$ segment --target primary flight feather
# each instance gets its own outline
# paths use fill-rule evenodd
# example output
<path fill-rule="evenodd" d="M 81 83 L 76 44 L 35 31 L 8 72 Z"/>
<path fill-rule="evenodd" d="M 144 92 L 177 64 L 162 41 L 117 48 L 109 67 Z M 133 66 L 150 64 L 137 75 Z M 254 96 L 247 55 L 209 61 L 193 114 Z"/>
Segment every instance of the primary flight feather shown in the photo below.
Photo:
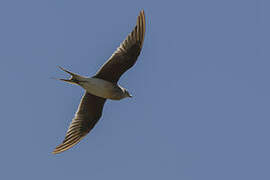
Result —
<path fill-rule="evenodd" d="M 101 117 L 104 104 L 106 99 L 119 100 L 128 97 L 132 97 L 126 89 L 118 85 L 117 83 L 122 74 L 126 72 L 130 68 L 134 65 L 141 51 L 144 39 L 145 33 L 145 17 L 143 9 L 138 16 L 136 25 L 132 32 L 128 36 L 121 44 L 113 54 L 102 66 L 94 76 L 89 78 L 81 76 L 64 69 L 65 68 L 59 67 L 59 68 L 71 75 L 71 79 L 58 79 L 66 82 L 78 85 L 85 89 L 85 93 L 82 98 L 77 111 L 67 131 L 65 138 L 62 143 L 55 148 L 53 152 L 55 154 L 62 152 L 72 147 L 79 142 L 82 138 L 86 136 L 95 125 Z"/>

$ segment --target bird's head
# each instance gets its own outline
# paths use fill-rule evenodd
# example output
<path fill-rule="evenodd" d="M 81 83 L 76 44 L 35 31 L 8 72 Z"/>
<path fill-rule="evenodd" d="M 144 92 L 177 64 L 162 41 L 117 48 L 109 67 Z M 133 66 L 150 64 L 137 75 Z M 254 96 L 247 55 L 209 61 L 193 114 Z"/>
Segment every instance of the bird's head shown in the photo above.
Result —
<path fill-rule="evenodd" d="M 124 93 L 125 97 L 130 97 L 131 99 L 132 96 L 128 91 L 127 89 L 124 89 Z"/>

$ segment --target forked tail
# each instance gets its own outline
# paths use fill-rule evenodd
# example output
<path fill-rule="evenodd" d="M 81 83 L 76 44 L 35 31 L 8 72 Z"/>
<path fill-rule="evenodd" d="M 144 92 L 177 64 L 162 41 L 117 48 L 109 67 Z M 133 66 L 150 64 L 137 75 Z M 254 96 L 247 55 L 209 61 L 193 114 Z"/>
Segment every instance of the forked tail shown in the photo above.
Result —
<path fill-rule="evenodd" d="M 69 79 L 55 78 L 58 80 L 64 81 L 72 84 L 80 84 L 78 83 L 84 81 L 85 77 L 79 75 L 71 72 L 67 70 L 60 66 L 57 67 L 59 68 L 65 72 L 71 75 L 71 78 Z"/>

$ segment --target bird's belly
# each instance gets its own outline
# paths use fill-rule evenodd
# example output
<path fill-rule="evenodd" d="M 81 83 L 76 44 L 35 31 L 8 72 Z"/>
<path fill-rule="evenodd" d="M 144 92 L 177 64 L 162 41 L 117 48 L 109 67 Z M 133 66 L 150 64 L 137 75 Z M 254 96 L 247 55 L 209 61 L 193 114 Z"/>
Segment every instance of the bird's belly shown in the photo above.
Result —
<path fill-rule="evenodd" d="M 87 82 L 82 85 L 82 86 L 87 92 L 92 94 L 96 96 L 108 99 L 119 100 L 123 98 L 123 94 L 121 88 L 118 86 L 112 83 L 101 79 L 95 78 L 89 78 Z"/>

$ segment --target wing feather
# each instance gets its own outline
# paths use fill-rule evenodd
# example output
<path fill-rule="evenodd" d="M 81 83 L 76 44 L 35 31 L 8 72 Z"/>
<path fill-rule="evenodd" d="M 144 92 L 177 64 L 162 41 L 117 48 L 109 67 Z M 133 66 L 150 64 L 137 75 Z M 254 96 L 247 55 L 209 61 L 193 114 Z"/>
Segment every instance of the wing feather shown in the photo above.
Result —
<path fill-rule="evenodd" d="M 95 96 L 86 92 L 82 98 L 79 106 L 74 118 L 73 119 L 67 131 L 65 138 L 62 143 L 58 146 L 57 146 L 53 152 L 55 154 L 62 152 L 74 146 L 75 145 L 82 139 L 86 136 L 95 125 L 100 118 L 102 114 L 103 107 L 106 100 L 106 99 Z"/>
<path fill-rule="evenodd" d="M 135 27 L 133 30 L 117 49 L 113 54 L 102 66 L 99 70 L 94 77 L 99 78 L 115 83 L 117 82 L 123 73 L 124 73 L 130 68 L 134 65 L 141 51 L 144 39 L 145 33 L 145 18 L 144 11 L 142 10 L 139 15 L 137 19 L 137 22 Z"/>

